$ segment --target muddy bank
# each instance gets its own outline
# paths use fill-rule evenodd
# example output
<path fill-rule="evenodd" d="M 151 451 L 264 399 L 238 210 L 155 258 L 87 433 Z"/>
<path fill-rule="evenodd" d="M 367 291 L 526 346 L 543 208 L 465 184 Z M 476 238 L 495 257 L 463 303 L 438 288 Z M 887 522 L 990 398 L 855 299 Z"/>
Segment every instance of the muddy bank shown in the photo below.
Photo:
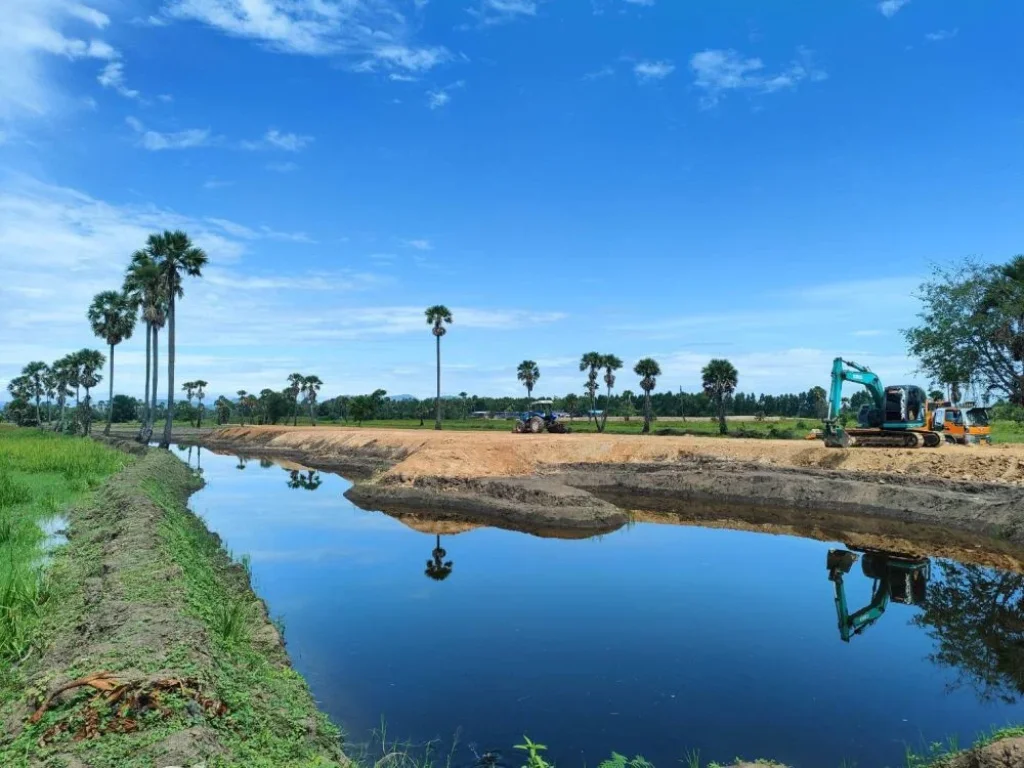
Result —
<path fill-rule="evenodd" d="M 186 499 L 202 482 L 168 451 L 150 450 L 99 488 L 92 501 L 67 511 L 69 544 L 57 551 L 49 571 L 51 591 L 35 651 L 0 677 L 5 694 L 0 712 L 0 764 L 12 766 L 63 765 L 112 766 L 343 764 L 338 732 L 317 709 L 304 680 L 291 668 L 280 637 L 263 604 L 252 591 L 246 571 L 227 556 L 218 540 L 186 506 Z"/>
<path fill-rule="evenodd" d="M 345 493 L 346 497 L 362 509 L 381 510 L 400 517 L 403 512 L 427 513 L 436 519 L 467 520 L 492 526 L 555 538 L 581 538 L 614 531 L 626 524 L 628 516 L 616 506 L 589 493 L 554 480 L 543 478 L 486 478 L 470 479 L 418 478 L 406 483 L 400 480 L 384 478 L 376 482 L 357 483 Z"/>

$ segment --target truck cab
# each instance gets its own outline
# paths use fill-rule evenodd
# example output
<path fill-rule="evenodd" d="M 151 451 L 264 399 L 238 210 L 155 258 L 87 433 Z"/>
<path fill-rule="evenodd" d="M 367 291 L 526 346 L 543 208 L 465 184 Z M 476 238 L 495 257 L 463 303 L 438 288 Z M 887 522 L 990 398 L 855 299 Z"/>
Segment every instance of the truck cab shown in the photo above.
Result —
<path fill-rule="evenodd" d="M 987 410 L 981 407 L 955 406 L 944 403 L 935 408 L 931 415 L 931 427 L 932 431 L 942 434 L 946 443 L 969 444 L 991 444 L 991 429 Z"/>

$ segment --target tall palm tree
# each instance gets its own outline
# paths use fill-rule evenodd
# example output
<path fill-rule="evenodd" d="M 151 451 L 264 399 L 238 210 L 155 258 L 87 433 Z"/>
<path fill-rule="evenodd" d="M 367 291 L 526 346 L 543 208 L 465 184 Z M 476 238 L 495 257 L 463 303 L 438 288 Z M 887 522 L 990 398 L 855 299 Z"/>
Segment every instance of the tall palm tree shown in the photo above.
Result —
<path fill-rule="evenodd" d="M 109 388 L 107 420 L 104 430 L 105 436 L 110 434 L 113 410 L 114 358 L 115 347 L 123 341 L 131 337 L 135 326 L 137 309 L 129 295 L 116 291 L 105 291 L 96 295 L 88 310 L 87 315 L 95 335 L 106 340 L 110 351 L 108 384 Z"/>
<path fill-rule="evenodd" d="M 441 337 L 447 333 L 446 325 L 453 322 L 452 312 L 444 305 L 434 305 L 425 310 L 427 324 L 432 326 L 432 332 L 436 339 L 436 356 L 437 364 L 436 377 L 437 385 L 435 405 L 435 430 L 442 430 L 440 401 L 441 391 Z"/>
<path fill-rule="evenodd" d="M 309 408 L 311 422 L 312 426 L 316 427 L 315 410 L 317 395 L 323 384 L 322 380 L 316 375 L 305 376 L 303 381 L 302 390 L 306 397 Z"/>
<path fill-rule="evenodd" d="M 591 403 L 590 412 L 587 419 L 593 418 L 597 423 L 596 412 L 596 396 L 598 388 L 598 377 L 603 361 L 603 357 L 600 353 L 594 352 L 589 352 L 582 355 L 578 370 L 588 372 L 588 379 L 584 387 L 589 396 Z"/>
<path fill-rule="evenodd" d="M 642 434 L 650 434 L 651 412 L 651 393 L 656 385 L 656 377 L 662 374 L 659 364 L 653 358 L 642 358 L 634 367 L 635 374 L 641 377 L 640 386 L 644 392 L 644 423 Z"/>
<path fill-rule="evenodd" d="M 453 562 L 444 560 L 447 554 L 445 550 L 441 547 L 439 534 L 437 535 L 435 548 L 431 554 L 431 559 L 427 561 L 426 566 L 425 575 L 436 581 L 443 581 L 451 575 L 453 568 Z"/>
<path fill-rule="evenodd" d="M 99 373 L 106 361 L 104 355 L 97 350 L 83 349 L 74 354 L 79 366 L 79 378 L 78 383 L 85 389 L 84 412 L 83 430 L 86 435 L 91 434 L 92 409 L 90 390 L 102 381 L 102 377 Z"/>
<path fill-rule="evenodd" d="M 147 329 L 146 346 L 145 402 L 144 415 L 138 438 L 141 442 L 148 442 L 154 426 L 158 389 L 158 333 L 165 326 L 167 315 L 167 300 L 159 268 L 153 255 L 146 248 L 134 253 L 125 277 L 124 289 L 138 306 Z"/>
<path fill-rule="evenodd" d="M 293 400 L 293 426 L 297 426 L 297 417 L 299 396 L 304 388 L 305 378 L 303 374 L 298 373 L 294 373 L 288 376 L 289 385 L 285 390 Z"/>
<path fill-rule="evenodd" d="M 713 359 L 702 369 L 702 380 L 704 392 L 716 405 L 719 422 L 720 434 L 727 435 L 726 408 L 726 397 L 734 393 L 738 382 L 738 374 L 736 369 L 727 359 Z"/>
<path fill-rule="evenodd" d="M 217 415 L 217 419 L 218 425 L 226 424 L 229 420 L 232 408 L 232 403 L 229 399 L 222 395 L 218 397 L 215 403 L 215 408 Z"/>
<path fill-rule="evenodd" d="M 37 426 L 42 426 L 41 409 L 41 400 L 46 394 L 46 378 L 50 370 L 44 361 L 32 361 L 22 369 L 22 375 L 27 381 L 27 394 L 35 401 Z"/>
<path fill-rule="evenodd" d="M 184 296 L 183 277 L 201 277 L 203 267 L 208 263 L 208 256 L 203 250 L 195 246 L 185 232 L 177 230 L 150 235 L 147 241 L 146 251 L 152 256 L 158 267 L 167 301 L 168 343 L 168 382 L 167 411 L 163 436 L 159 446 L 169 448 L 173 427 L 176 311 L 176 300 Z"/>
<path fill-rule="evenodd" d="M 66 399 L 72 395 L 70 387 L 74 382 L 77 375 L 75 366 L 71 359 L 71 355 L 67 355 L 53 363 L 51 369 L 54 377 L 59 414 L 58 429 L 64 430 Z"/>
<path fill-rule="evenodd" d="M 197 429 L 201 429 L 202 418 L 204 411 L 203 399 L 205 398 L 205 389 L 208 385 L 208 382 L 201 380 L 195 380 L 193 383 L 195 390 L 195 396 L 197 400 L 197 408 L 198 412 L 197 417 Z"/>
<path fill-rule="evenodd" d="M 531 360 L 525 360 L 518 365 L 517 372 L 517 378 L 526 387 L 528 394 L 528 398 L 532 399 L 532 391 L 541 374 L 537 363 Z"/>
<path fill-rule="evenodd" d="M 48 366 L 46 372 L 43 377 L 43 382 L 47 407 L 47 422 L 52 423 L 53 410 L 52 407 L 52 402 L 56 395 L 58 382 L 56 373 Z"/>
<path fill-rule="evenodd" d="M 247 414 L 246 407 L 246 401 L 248 394 L 245 389 L 241 389 L 236 392 L 238 399 L 238 406 L 240 426 L 244 426 L 244 419 Z"/>
<path fill-rule="evenodd" d="M 602 355 L 602 366 L 605 370 L 604 381 L 606 385 L 607 396 L 606 397 L 606 405 L 602 417 L 599 431 L 604 432 L 606 428 L 607 418 L 611 402 L 611 394 L 615 384 L 616 379 L 615 372 L 623 367 L 623 361 L 613 354 Z"/>

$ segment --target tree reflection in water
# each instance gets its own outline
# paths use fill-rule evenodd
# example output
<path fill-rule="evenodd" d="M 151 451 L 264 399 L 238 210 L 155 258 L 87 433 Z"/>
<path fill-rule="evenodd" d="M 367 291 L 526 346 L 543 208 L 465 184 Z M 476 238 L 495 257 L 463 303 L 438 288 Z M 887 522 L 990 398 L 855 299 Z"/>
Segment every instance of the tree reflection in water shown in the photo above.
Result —
<path fill-rule="evenodd" d="M 288 487 L 292 489 L 300 489 L 313 491 L 319 488 L 322 483 L 319 472 L 312 470 L 308 470 L 304 473 L 297 470 L 289 470 L 289 476 Z"/>
<path fill-rule="evenodd" d="M 950 561 L 935 561 L 943 578 L 933 580 L 924 607 L 924 613 L 912 619 L 914 624 L 925 629 L 939 647 L 929 658 L 940 666 L 955 668 L 960 674 L 956 686 L 971 685 L 982 700 L 1015 703 L 1024 693 L 1024 576 Z"/>
<path fill-rule="evenodd" d="M 437 535 L 435 548 L 432 552 L 432 558 L 426 562 L 426 566 L 425 575 L 436 581 L 443 581 L 451 575 L 453 568 L 453 562 L 450 560 L 445 561 L 444 559 L 447 555 L 446 551 L 441 547 L 439 534 Z"/>

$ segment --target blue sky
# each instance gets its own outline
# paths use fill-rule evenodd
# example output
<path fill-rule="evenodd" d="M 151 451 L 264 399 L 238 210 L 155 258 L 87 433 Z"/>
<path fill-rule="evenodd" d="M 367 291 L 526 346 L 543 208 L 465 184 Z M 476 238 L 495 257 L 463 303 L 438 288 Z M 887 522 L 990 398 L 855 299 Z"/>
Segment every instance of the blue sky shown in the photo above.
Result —
<path fill-rule="evenodd" d="M 83 313 L 93 293 L 117 285 L 127 257 L 154 228 L 183 227 L 209 252 L 207 278 L 188 286 L 179 325 L 179 379 L 205 378 L 214 392 L 281 387 L 293 369 L 322 376 L 326 395 L 373 390 L 426 395 L 432 388 L 433 346 L 421 309 L 439 301 L 453 308 L 456 323 L 444 342 L 446 393 L 518 393 L 514 366 L 526 357 L 541 363 L 541 394 L 581 390 L 575 360 L 588 349 L 615 352 L 629 363 L 650 354 L 663 364 L 662 388 L 698 388 L 700 367 L 713 355 L 734 360 L 744 391 L 785 392 L 826 383 L 829 362 L 837 353 L 871 365 L 887 379 L 913 377 L 900 335 L 918 309 L 911 293 L 933 265 L 972 254 L 999 261 L 1020 252 L 1024 194 L 1024 52 L 1019 44 L 1024 4 L 919 0 L 812 2 L 624 0 L 85 0 L 0 0 L 0 381 L 0 387 L 27 361 L 94 344 Z M 142 337 L 119 349 L 119 390 L 142 389 Z"/>

